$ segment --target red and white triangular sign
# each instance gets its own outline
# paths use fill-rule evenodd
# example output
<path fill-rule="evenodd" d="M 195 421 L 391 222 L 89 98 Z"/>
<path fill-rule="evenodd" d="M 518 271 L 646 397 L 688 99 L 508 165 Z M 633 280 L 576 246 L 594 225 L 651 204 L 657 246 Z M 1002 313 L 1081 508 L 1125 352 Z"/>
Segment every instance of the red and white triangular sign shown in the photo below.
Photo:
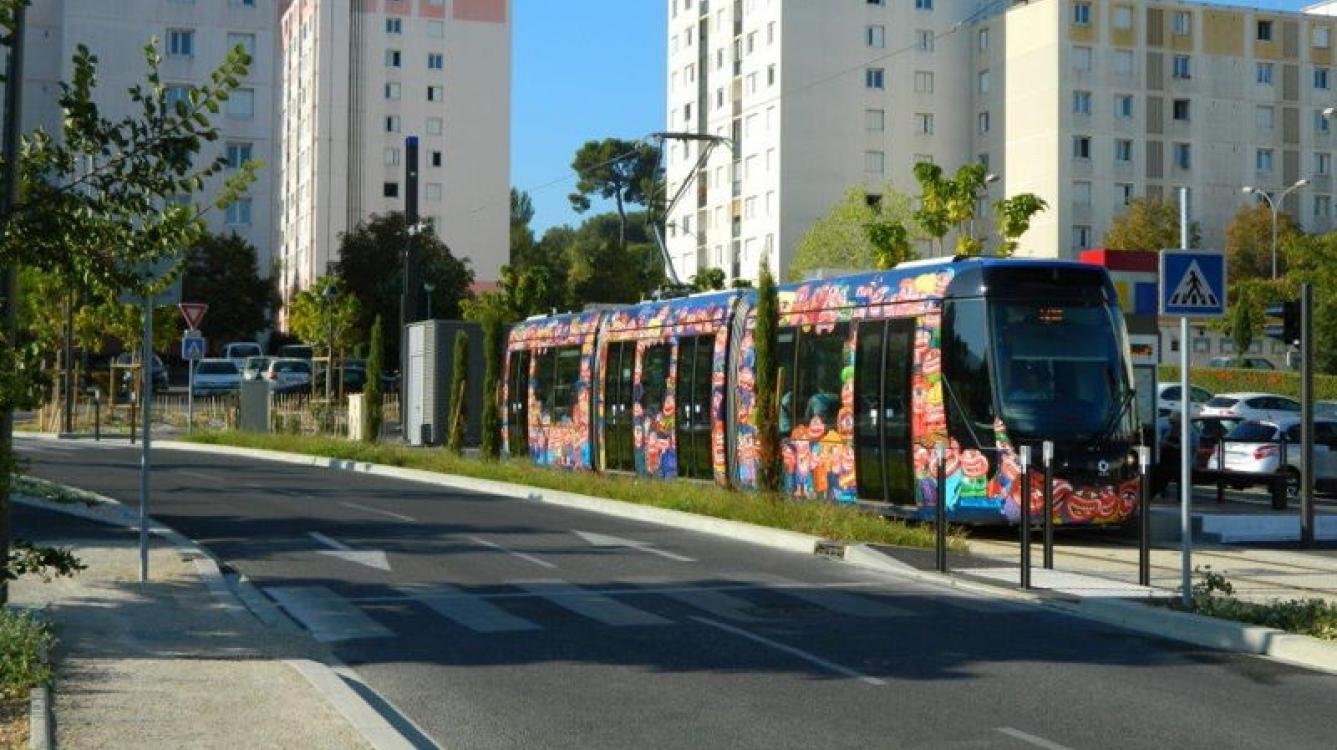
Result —
<path fill-rule="evenodd" d="M 198 329 L 200 322 L 207 311 L 208 305 L 204 303 L 183 303 L 178 304 L 180 311 L 187 324 L 189 329 L 194 330 Z"/>

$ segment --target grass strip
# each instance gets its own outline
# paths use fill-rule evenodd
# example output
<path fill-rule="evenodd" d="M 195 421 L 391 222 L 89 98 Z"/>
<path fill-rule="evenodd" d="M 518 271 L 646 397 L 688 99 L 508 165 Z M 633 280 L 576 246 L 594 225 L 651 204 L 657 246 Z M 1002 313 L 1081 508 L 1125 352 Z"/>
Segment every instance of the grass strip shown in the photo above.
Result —
<path fill-rule="evenodd" d="M 1205 579 L 1193 587 L 1193 599 L 1194 611 L 1199 614 L 1273 628 L 1326 640 L 1337 640 L 1337 604 L 1318 598 L 1281 600 L 1275 599 L 1265 602 L 1255 602 L 1242 600 L 1234 596 L 1234 588 L 1225 575 L 1211 570 L 1209 565 L 1196 569 Z"/>
<path fill-rule="evenodd" d="M 16 494 L 62 504 L 83 504 L 91 507 L 102 503 L 94 495 L 56 483 L 34 477 L 23 475 L 14 475 L 11 481 L 11 491 Z"/>
<path fill-rule="evenodd" d="M 543 469 L 520 460 L 489 461 L 454 455 L 442 450 L 357 442 L 338 438 L 218 431 L 196 433 L 185 439 L 196 443 L 272 450 L 415 469 L 532 486 L 664 508 L 799 532 L 836 540 L 913 547 L 933 547 L 935 543 L 933 527 L 875 515 L 855 508 L 826 502 L 796 500 L 776 495 L 730 490 L 702 483 L 642 479 L 615 475 Z M 963 531 L 953 528 L 948 545 L 959 553 L 968 550 Z"/>
<path fill-rule="evenodd" d="M 52 676 L 51 666 L 42 657 L 48 652 L 54 641 L 50 624 L 30 611 L 15 609 L 0 609 L 0 698 L 7 700 L 26 698 L 29 691 L 40 684 L 50 683 Z"/>

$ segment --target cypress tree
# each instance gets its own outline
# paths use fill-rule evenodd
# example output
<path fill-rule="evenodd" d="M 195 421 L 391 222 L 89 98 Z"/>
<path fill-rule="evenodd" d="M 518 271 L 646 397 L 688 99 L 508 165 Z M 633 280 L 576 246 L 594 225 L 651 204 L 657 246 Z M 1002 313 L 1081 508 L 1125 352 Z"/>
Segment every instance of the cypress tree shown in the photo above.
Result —
<path fill-rule="evenodd" d="M 502 359 L 501 342 L 501 322 L 495 315 L 488 315 L 482 322 L 484 335 L 483 346 L 485 365 L 481 435 L 481 451 L 483 459 L 496 459 L 500 457 L 501 441 L 501 422 L 499 409 L 501 396 L 499 385 Z"/>
<path fill-rule="evenodd" d="M 382 424 L 383 393 L 381 379 L 383 350 L 382 341 L 382 321 L 380 316 L 376 316 L 371 330 L 366 372 L 366 381 L 363 392 L 362 439 L 367 442 L 378 442 Z"/>
<path fill-rule="evenodd" d="M 754 332 L 755 360 L 755 398 L 759 463 L 757 472 L 759 488 L 765 491 L 779 491 L 781 484 L 779 461 L 779 447 L 777 399 L 778 369 L 777 353 L 778 301 L 774 279 L 767 263 L 763 262 L 760 270 Z"/>
<path fill-rule="evenodd" d="M 455 337 L 452 358 L 452 372 L 450 408 L 451 414 L 447 447 L 450 451 L 458 455 L 463 454 L 465 427 L 467 422 L 466 389 L 466 382 L 468 370 L 468 334 L 463 330 L 458 330 Z"/>

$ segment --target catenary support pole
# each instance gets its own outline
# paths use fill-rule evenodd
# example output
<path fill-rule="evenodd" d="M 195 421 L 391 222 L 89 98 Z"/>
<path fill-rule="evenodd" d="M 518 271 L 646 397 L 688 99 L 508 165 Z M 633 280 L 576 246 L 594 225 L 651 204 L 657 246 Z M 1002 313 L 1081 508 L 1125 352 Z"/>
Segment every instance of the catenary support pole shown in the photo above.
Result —
<path fill-rule="evenodd" d="M 141 362 L 141 407 L 142 427 L 139 524 L 140 582 L 147 582 L 149 573 L 148 562 L 148 515 L 151 462 L 150 450 L 151 436 L 152 391 L 153 387 L 152 368 L 153 359 L 152 332 L 153 296 L 147 294 L 143 300 L 143 336 Z"/>
<path fill-rule="evenodd" d="M 1031 446 L 1024 445 L 1019 447 L 1019 460 L 1021 472 L 1020 497 L 1019 507 L 1020 513 L 1019 521 L 1020 531 L 1020 584 L 1023 589 L 1031 589 L 1031 541 L 1030 537 L 1031 517 L 1030 511 L 1031 499 Z"/>
<path fill-rule="evenodd" d="M 1192 609 L 1192 528 L 1191 509 L 1193 488 L 1192 483 L 1191 444 L 1189 354 L 1188 317 L 1181 317 L 1180 323 L 1180 453 L 1181 539 L 1182 550 L 1181 559 L 1181 575 L 1182 601 L 1185 609 Z M 1179 191 L 1180 225 L 1180 249 L 1189 249 L 1189 211 L 1187 201 L 1187 188 L 1181 187 Z"/>

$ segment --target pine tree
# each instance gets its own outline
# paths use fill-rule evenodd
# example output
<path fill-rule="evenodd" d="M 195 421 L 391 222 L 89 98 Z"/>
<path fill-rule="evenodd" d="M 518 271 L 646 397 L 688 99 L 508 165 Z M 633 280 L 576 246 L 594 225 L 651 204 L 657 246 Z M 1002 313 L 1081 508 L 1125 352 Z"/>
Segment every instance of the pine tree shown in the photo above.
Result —
<path fill-rule="evenodd" d="M 484 332 L 483 347 L 485 362 L 484 386 L 483 390 L 484 398 L 481 422 L 481 451 L 483 459 L 496 459 L 500 457 L 501 437 L 500 401 L 501 395 L 499 386 L 502 355 L 501 347 L 502 327 L 498 318 L 494 315 L 488 315 L 482 323 Z"/>
<path fill-rule="evenodd" d="M 383 396 L 381 378 L 383 350 L 382 341 L 382 321 L 380 316 L 376 316 L 371 331 L 366 373 L 366 382 L 363 393 L 363 424 L 362 439 L 368 442 L 378 442 L 382 423 L 382 402 Z"/>
<path fill-rule="evenodd" d="M 759 488 L 765 491 L 778 491 L 780 487 L 778 420 L 776 388 L 778 381 L 777 340 L 778 302 L 774 279 L 767 264 L 763 262 L 759 277 L 758 298 L 754 328 L 756 404 L 757 435 L 759 454 L 758 478 Z"/>
<path fill-rule="evenodd" d="M 466 394 L 468 366 L 468 334 L 463 330 L 458 330 L 455 337 L 452 358 L 452 371 L 450 407 L 451 411 L 447 448 L 458 456 L 463 453 L 465 430 L 467 419 Z"/>

